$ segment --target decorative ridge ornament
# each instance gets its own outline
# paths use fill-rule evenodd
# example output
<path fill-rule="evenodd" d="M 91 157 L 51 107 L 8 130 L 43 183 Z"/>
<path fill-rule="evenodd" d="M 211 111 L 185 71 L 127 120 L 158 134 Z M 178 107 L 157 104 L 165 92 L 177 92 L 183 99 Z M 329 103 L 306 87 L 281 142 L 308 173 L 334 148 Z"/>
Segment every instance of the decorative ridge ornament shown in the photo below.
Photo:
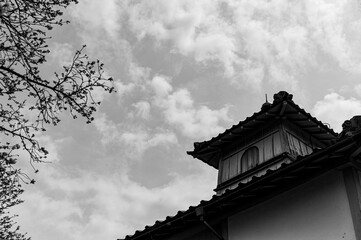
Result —
<path fill-rule="evenodd" d="M 275 94 L 274 93 L 273 100 L 274 98 L 273 103 L 274 104 L 287 100 L 292 101 L 293 95 L 288 93 L 289 92 L 283 91 L 281 91 L 279 92 Z"/>
<path fill-rule="evenodd" d="M 338 137 L 339 141 L 340 139 L 344 139 L 346 137 L 353 136 L 357 131 L 361 130 L 361 115 L 357 115 L 348 120 L 344 121 L 344 122 L 342 125 L 343 130 L 342 131 L 339 135 Z"/>

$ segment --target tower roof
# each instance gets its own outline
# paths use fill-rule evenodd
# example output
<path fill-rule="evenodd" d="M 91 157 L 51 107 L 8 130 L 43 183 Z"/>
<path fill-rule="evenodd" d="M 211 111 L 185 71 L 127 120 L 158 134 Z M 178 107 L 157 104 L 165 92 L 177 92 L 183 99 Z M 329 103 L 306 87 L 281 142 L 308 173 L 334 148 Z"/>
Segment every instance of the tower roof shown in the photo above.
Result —
<path fill-rule="evenodd" d="M 213 167 L 218 169 L 218 161 L 222 149 L 231 142 L 235 141 L 250 132 L 258 128 L 262 125 L 274 119 L 283 119 L 289 121 L 314 137 L 326 147 L 332 144 L 337 138 L 338 134 L 336 133 L 326 125 L 317 119 L 293 102 L 293 95 L 288 93 L 285 91 L 281 91 L 273 95 L 273 102 L 263 104 L 260 111 L 255 113 L 251 116 L 242 121 L 209 140 L 201 142 L 194 142 L 194 151 L 188 151 L 187 153 L 195 158 L 199 159 Z"/>

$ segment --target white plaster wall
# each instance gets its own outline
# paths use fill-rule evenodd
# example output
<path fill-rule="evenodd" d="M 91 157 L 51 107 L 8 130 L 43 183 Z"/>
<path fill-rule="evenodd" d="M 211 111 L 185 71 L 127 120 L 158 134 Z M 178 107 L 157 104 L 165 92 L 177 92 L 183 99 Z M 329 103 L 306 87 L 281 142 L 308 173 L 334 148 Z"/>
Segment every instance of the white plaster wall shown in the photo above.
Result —
<path fill-rule="evenodd" d="M 356 240 L 345 188 L 342 173 L 338 171 L 333 171 L 281 195 L 245 211 L 239 213 L 230 217 L 228 222 L 229 226 L 229 240 L 333 240 Z"/>

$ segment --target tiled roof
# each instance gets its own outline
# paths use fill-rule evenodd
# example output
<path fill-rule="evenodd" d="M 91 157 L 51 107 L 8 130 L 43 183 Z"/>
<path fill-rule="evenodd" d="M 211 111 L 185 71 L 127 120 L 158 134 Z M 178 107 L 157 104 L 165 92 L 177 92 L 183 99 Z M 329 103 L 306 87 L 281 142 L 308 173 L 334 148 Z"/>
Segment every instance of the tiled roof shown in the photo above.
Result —
<path fill-rule="evenodd" d="M 242 121 L 209 140 L 208 141 L 198 142 L 194 143 L 194 150 L 187 152 L 190 155 L 201 160 L 210 165 L 218 169 L 217 161 L 212 160 L 212 157 L 224 146 L 238 138 L 268 121 L 277 118 L 284 118 L 300 127 L 315 137 L 327 146 L 332 144 L 336 139 L 338 135 L 330 128 L 325 124 L 318 120 L 310 114 L 293 102 L 291 94 L 282 91 L 274 95 L 274 99 L 273 103 L 266 103 L 262 106 L 261 111 L 255 113 L 251 116 Z"/>
<path fill-rule="evenodd" d="M 179 211 L 173 216 L 168 216 L 162 221 L 156 221 L 154 225 L 150 226 L 146 226 L 143 230 L 137 231 L 131 236 L 126 236 L 124 240 L 149 239 L 158 239 L 158 237 L 167 237 L 198 222 L 200 222 L 195 209 L 202 207 L 206 213 L 208 218 L 221 218 L 233 213 L 250 207 L 270 197 L 292 188 L 324 173 L 332 169 L 348 164 L 354 164 L 353 160 L 350 156 L 355 154 L 360 155 L 361 150 L 361 130 L 353 133 L 333 144 L 321 150 L 316 150 L 312 153 L 306 156 L 299 156 L 296 161 L 287 164 L 283 164 L 278 170 L 267 170 L 266 174 L 260 177 L 254 176 L 251 181 L 243 184 L 239 183 L 235 189 L 228 190 L 222 195 L 214 195 L 209 201 L 201 201 L 199 205 L 195 206 L 191 206 L 185 211 Z M 360 166 L 359 159 L 355 164 Z M 352 156 L 357 159 L 359 156 Z"/>

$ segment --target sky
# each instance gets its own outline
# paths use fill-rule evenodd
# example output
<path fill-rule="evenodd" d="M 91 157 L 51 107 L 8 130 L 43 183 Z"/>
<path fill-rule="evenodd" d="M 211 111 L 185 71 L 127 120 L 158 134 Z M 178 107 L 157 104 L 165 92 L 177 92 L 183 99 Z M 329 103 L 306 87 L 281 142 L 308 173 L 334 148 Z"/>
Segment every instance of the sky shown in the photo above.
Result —
<path fill-rule="evenodd" d="M 293 94 L 295 102 L 318 119 L 340 132 L 343 121 L 361 113 L 361 2 L 356 0 L 211 0 L 80 0 L 78 4 L 65 9 L 64 18 L 70 20 L 71 24 L 52 30 L 49 45 L 51 52 L 43 69 L 44 76 L 49 78 L 71 60 L 73 53 L 86 43 L 88 56 L 104 61 L 106 74 L 113 77 L 117 92 L 113 94 L 95 93 L 97 99 L 103 100 L 92 124 L 87 124 L 85 119 L 72 119 L 68 113 L 61 114 L 62 122 L 56 127 L 48 126 L 48 130 L 39 136 L 39 141 L 49 150 L 51 163 L 36 164 L 39 173 L 35 174 L 25 157 L 18 165 L 36 180 L 36 185 L 24 185 L 25 191 L 20 198 L 26 201 L 13 209 L 19 216 L 16 221 L 33 240 L 88 240 L 121 238 L 165 218 L 211 197 L 216 186 L 217 170 L 187 155 L 186 151 L 193 150 L 193 143 L 207 140 L 256 112 L 266 100 L 272 101 L 273 94 L 283 89 Z"/>

